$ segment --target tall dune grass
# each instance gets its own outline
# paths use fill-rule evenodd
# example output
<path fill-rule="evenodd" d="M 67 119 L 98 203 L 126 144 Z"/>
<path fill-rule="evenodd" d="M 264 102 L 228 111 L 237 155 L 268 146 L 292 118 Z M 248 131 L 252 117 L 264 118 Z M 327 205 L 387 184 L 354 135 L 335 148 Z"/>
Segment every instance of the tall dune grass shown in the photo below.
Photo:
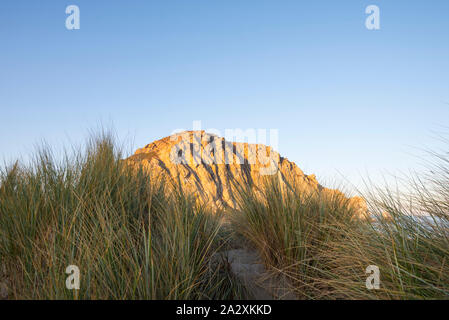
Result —
<path fill-rule="evenodd" d="M 66 156 L 59 162 L 55 160 L 48 148 L 42 148 L 28 167 L 17 163 L 2 170 L 0 180 L 0 263 L 5 272 L 3 281 L 8 284 L 8 298 L 13 299 L 227 299 L 238 298 L 239 291 L 232 277 L 222 270 L 209 270 L 209 259 L 220 248 L 217 239 L 220 232 L 219 217 L 198 204 L 191 195 L 185 194 L 176 185 L 168 187 L 168 182 L 151 176 L 141 168 L 130 167 L 121 160 L 122 154 L 115 146 L 114 140 L 109 133 L 90 138 L 85 151 Z M 81 283 L 80 290 L 68 290 L 64 284 L 68 275 L 64 272 L 69 265 L 79 266 Z"/>
<path fill-rule="evenodd" d="M 330 271 L 329 259 L 326 255 L 328 247 L 336 240 L 343 241 L 344 235 L 339 228 L 338 224 L 343 223 L 349 226 L 355 224 L 352 210 L 347 199 L 340 193 L 332 193 L 324 194 L 305 190 L 295 179 L 288 179 L 288 188 L 277 175 L 266 179 L 261 189 L 237 187 L 238 208 L 234 214 L 233 220 L 236 230 L 249 240 L 260 254 L 265 263 L 274 273 L 283 275 L 291 285 L 290 290 L 297 294 L 298 298 L 307 299 L 313 299 L 318 297 L 328 290 L 328 286 L 324 281 Z"/>
<path fill-rule="evenodd" d="M 353 210 L 347 201 L 339 196 L 324 197 L 317 193 L 305 193 L 291 180 L 292 188 L 284 188 L 277 177 L 269 179 L 261 190 L 238 188 L 239 207 L 235 215 L 234 227 L 249 240 L 260 253 L 266 265 L 276 274 L 281 274 L 289 280 L 292 291 L 301 299 L 449 299 L 449 159 L 446 154 L 435 155 L 433 164 L 426 174 L 416 174 L 407 181 L 408 193 L 399 193 L 390 189 L 376 189 L 371 185 L 371 193 L 367 195 L 372 219 L 355 219 Z M 368 290 L 365 283 L 368 276 L 365 272 L 368 265 L 377 265 L 380 271 L 380 288 Z M 426 217 L 416 216 L 425 213 Z"/>
<path fill-rule="evenodd" d="M 237 299 L 246 297 L 241 286 L 226 268 L 212 267 L 215 254 L 224 248 L 231 235 L 221 227 L 222 215 L 183 191 L 179 183 L 153 176 L 143 168 L 126 164 L 110 133 L 91 137 L 85 148 L 56 161 L 48 147 L 41 148 L 30 165 L 16 163 L 0 171 L 0 285 L 7 285 L 8 299 Z M 340 193 L 306 192 L 298 181 L 290 178 L 288 187 L 276 177 L 270 177 L 261 187 L 236 186 L 237 208 L 228 212 L 233 230 L 244 236 L 259 253 L 268 269 L 276 276 L 282 276 L 292 292 L 300 299 L 447 299 L 449 295 L 449 161 L 447 154 L 434 154 L 434 161 L 426 174 L 415 175 L 407 181 L 408 193 L 400 193 L 392 189 L 376 189 L 371 186 L 372 193 L 366 196 L 373 219 L 359 219 L 349 200 Z M 69 264 L 78 266 L 81 273 L 81 290 L 68 290 L 65 285 L 68 275 L 64 272 Z M 365 287 L 368 265 L 377 265 L 380 271 L 380 289 L 371 291 Z M 425 213 L 427 218 L 416 217 L 417 213 Z"/>

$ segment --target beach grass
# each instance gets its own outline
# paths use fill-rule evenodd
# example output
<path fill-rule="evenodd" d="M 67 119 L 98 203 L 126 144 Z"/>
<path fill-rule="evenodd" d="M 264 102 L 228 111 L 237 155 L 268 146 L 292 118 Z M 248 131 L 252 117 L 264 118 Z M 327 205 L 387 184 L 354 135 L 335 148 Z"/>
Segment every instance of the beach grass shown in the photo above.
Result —
<path fill-rule="evenodd" d="M 354 219 L 354 213 L 348 201 L 338 195 L 328 196 L 302 191 L 295 181 L 289 181 L 290 188 L 285 187 L 277 176 L 268 178 L 262 188 L 238 188 L 238 208 L 234 213 L 234 227 L 242 235 L 247 238 L 260 253 L 265 263 L 274 275 L 280 275 L 288 279 L 290 289 L 300 299 L 449 299 L 449 159 L 446 154 L 433 153 L 431 162 L 424 173 L 410 175 L 406 178 L 401 192 L 392 187 L 377 188 L 372 184 L 368 185 L 367 199 L 370 215 L 370 219 Z M 378 289 L 366 285 L 367 279 L 372 273 L 369 265 L 379 269 L 380 284 Z"/>
<path fill-rule="evenodd" d="M 184 190 L 178 181 L 154 176 L 142 167 L 128 165 L 112 134 L 103 132 L 91 136 L 85 146 L 57 158 L 48 146 L 40 147 L 29 164 L 17 162 L 2 168 L 0 175 L 0 284 L 8 286 L 7 299 L 246 299 L 245 289 L 228 267 L 211 265 L 217 253 L 225 251 L 234 234 L 244 238 L 258 254 L 268 271 L 275 277 L 282 277 L 290 293 L 299 299 L 447 299 L 449 294 L 449 159 L 446 154 L 433 154 L 433 161 L 426 172 L 409 176 L 401 193 L 392 188 L 377 188 L 370 184 L 366 196 L 371 218 L 358 218 L 349 200 L 340 193 L 306 192 L 296 180 L 285 177 L 289 184 L 281 183 L 279 176 L 268 177 L 259 187 L 235 186 L 237 207 L 221 211 L 212 209 Z M 66 289 L 66 267 L 76 265 L 80 271 L 80 289 L 72 290 Z M 366 287 L 369 265 L 379 269 L 380 282 L 378 290 Z M 224 214 L 228 227 L 222 226 Z"/>
<path fill-rule="evenodd" d="M 211 214 L 207 208 L 197 203 L 192 195 L 186 194 L 176 184 L 157 177 L 151 177 L 142 168 L 130 167 L 122 160 L 123 156 L 111 134 L 101 133 L 90 138 L 84 149 L 65 156 L 62 161 L 56 161 L 48 147 L 40 148 L 30 165 L 26 166 L 16 163 L 3 169 L 0 178 L 0 259 L 3 281 L 8 285 L 8 299 L 231 299 L 240 298 L 238 284 L 226 270 L 213 270 L 209 267 L 211 257 L 223 245 L 223 241 L 217 241 L 221 232 L 218 213 Z M 66 268 L 70 265 L 76 265 L 80 271 L 80 290 L 70 290 L 66 289 Z"/>

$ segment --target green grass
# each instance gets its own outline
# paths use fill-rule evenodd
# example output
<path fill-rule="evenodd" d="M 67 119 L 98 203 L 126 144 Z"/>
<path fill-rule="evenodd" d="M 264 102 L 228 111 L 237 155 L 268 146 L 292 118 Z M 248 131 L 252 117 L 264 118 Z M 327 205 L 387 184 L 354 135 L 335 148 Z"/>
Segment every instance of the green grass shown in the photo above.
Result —
<path fill-rule="evenodd" d="M 8 284 L 8 299 L 239 299 L 247 297 L 244 288 L 231 273 L 226 262 L 216 265 L 215 254 L 228 248 L 235 233 L 245 238 L 260 255 L 269 271 L 287 280 L 290 290 L 300 299 L 448 299 L 449 293 L 449 161 L 447 154 L 434 154 L 434 161 L 426 174 L 416 175 L 406 182 L 407 194 L 371 187 L 372 192 L 366 196 L 374 220 L 361 220 L 356 218 L 348 200 L 340 193 L 305 192 L 298 181 L 289 178 L 289 187 L 279 181 L 277 176 L 269 178 L 258 189 L 235 185 L 238 207 L 227 212 L 215 212 L 208 205 L 198 202 L 194 196 L 183 191 L 179 183 L 153 176 L 142 168 L 128 166 L 110 133 L 91 137 L 85 148 L 67 155 L 57 162 L 48 147 L 41 148 L 30 165 L 16 163 L 0 171 L 0 284 Z M 81 290 L 69 290 L 64 286 L 68 275 L 64 272 L 69 264 L 78 266 L 81 273 Z M 380 268 L 380 290 L 369 290 L 365 287 L 366 269 L 371 264 Z M 426 212 L 433 223 L 411 219 L 411 213 Z M 227 214 L 231 224 L 221 225 L 222 214 Z"/>
<path fill-rule="evenodd" d="M 373 218 L 369 220 L 354 219 L 352 209 L 346 200 L 338 195 L 330 196 L 303 192 L 295 181 L 290 180 L 290 189 L 281 184 L 278 177 L 269 178 L 261 189 L 237 188 L 239 208 L 234 214 L 234 228 L 249 240 L 260 253 L 267 267 L 275 274 L 282 275 L 288 279 L 292 290 L 299 299 L 449 299 L 449 160 L 446 154 L 434 155 L 434 161 L 426 174 L 417 174 L 405 182 L 408 194 L 393 192 L 390 188 L 376 189 L 371 185 L 371 193 L 366 196 Z M 380 271 L 380 290 L 368 290 L 365 285 L 366 277 L 365 270 L 370 265 L 377 265 Z M 429 215 L 428 222 L 411 218 L 413 214 L 424 212 Z"/>
<path fill-rule="evenodd" d="M 231 299 L 240 297 L 239 285 L 226 270 L 212 270 L 209 266 L 210 258 L 223 244 L 217 241 L 221 231 L 218 214 L 212 214 L 176 185 L 171 185 L 157 177 L 151 177 L 140 168 L 131 168 L 121 161 L 122 155 L 116 148 L 110 134 L 104 134 L 90 139 L 85 150 L 66 157 L 59 163 L 54 160 L 48 148 L 42 148 L 37 154 L 32 164 L 26 167 L 17 163 L 3 170 L 0 179 L 0 263 L 5 271 L 11 299 Z M 65 286 L 67 276 L 65 272 L 67 265 L 76 265 L 80 268 L 81 290 L 67 290 Z"/>
<path fill-rule="evenodd" d="M 275 273 L 283 275 L 290 283 L 294 292 L 299 298 L 308 299 L 314 299 L 324 294 L 329 289 L 325 281 L 331 267 L 326 256 L 327 248 L 337 241 L 344 241 L 344 235 L 340 229 L 340 222 L 350 226 L 356 224 L 347 200 L 340 193 L 330 194 L 321 194 L 317 192 L 305 192 L 295 180 L 289 179 L 290 188 L 280 182 L 280 178 L 276 176 L 265 179 L 265 184 L 260 189 L 248 188 L 238 188 L 238 207 L 233 216 L 233 223 L 236 230 L 253 244 L 260 254 L 266 265 Z"/>

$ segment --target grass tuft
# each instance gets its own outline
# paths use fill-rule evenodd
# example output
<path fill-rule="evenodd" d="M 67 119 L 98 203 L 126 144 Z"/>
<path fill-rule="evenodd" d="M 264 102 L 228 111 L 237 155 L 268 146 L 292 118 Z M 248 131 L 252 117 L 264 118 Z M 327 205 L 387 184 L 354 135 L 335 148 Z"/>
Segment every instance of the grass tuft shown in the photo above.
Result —
<path fill-rule="evenodd" d="M 17 163 L 3 169 L 0 176 L 0 261 L 8 281 L 8 298 L 14 299 L 230 299 L 238 297 L 235 282 L 229 273 L 208 268 L 211 256 L 220 249 L 217 238 L 221 231 L 218 215 L 210 213 L 176 185 L 170 185 L 161 178 L 151 176 L 141 168 L 131 167 L 124 162 L 111 134 L 104 133 L 90 138 L 85 149 L 66 156 L 58 164 L 48 147 L 41 148 L 30 165 L 26 166 Z M 67 275 L 65 271 L 70 264 L 80 267 L 81 290 L 67 290 L 65 286 Z"/>

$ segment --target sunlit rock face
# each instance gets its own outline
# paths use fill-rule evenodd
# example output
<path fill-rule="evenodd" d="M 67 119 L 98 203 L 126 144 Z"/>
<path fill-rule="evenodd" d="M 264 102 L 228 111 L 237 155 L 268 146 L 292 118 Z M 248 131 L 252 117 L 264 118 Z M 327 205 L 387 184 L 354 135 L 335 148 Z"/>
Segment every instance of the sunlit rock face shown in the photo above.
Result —
<path fill-rule="evenodd" d="M 172 179 L 179 179 L 183 187 L 187 190 L 195 192 L 199 198 L 219 208 L 236 207 L 235 185 L 246 186 L 257 188 L 262 186 L 267 177 L 277 175 L 286 188 L 294 181 L 296 186 L 308 192 L 318 192 L 323 194 L 344 196 L 340 191 L 324 188 L 317 181 L 315 175 L 306 175 L 296 164 L 281 156 L 270 147 L 265 145 L 234 142 L 227 141 L 221 137 L 201 131 L 186 131 L 153 142 L 138 150 L 126 160 L 133 165 L 141 165 L 153 175 L 163 175 Z M 363 199 L 355 197 L 348 200 L 358 209 L 358 214 L 363 215 L 366 205 Z"/>

